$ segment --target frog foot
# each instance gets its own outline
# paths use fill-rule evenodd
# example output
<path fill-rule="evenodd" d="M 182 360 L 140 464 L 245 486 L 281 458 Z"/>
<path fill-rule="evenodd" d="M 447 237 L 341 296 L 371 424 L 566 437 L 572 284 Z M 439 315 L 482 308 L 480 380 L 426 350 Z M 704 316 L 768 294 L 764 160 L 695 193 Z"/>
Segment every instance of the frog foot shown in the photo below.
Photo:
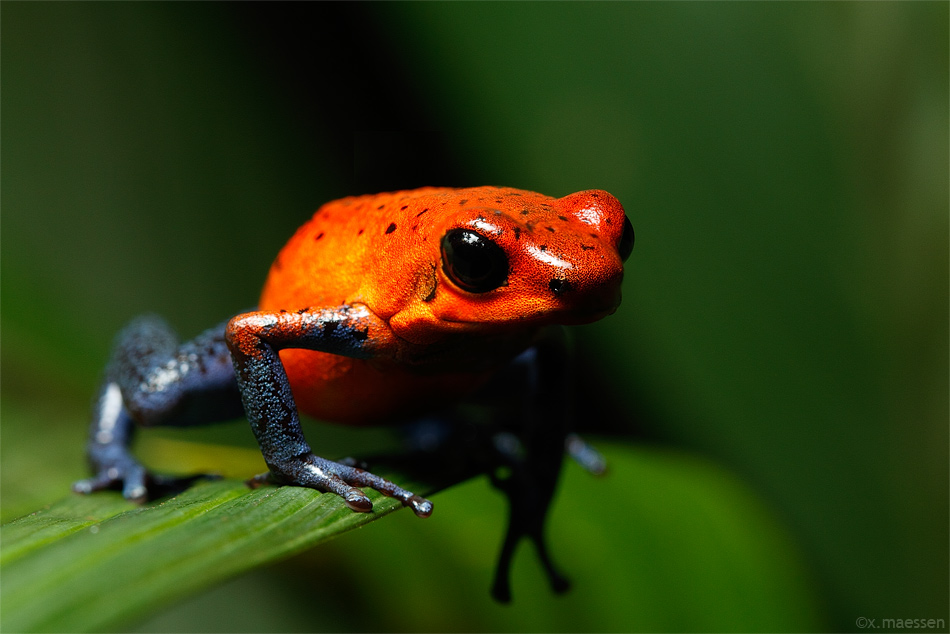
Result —
<path fill-rule="evenodd" d="M 597 449 L 575 433 L 567 434 L 565 441 L 565 450 L 577 464 L 590 474 L 596 476 L 603 476 L 607 471 L 607 461 Z"/>
<path fill-rule="evenodd" d="M 88 494 L 102 490 L 121 490 L 124 498 L 135 503 L 142 503 L 181 492 L 200 479 L 214 479 L 219 476 L 211 474 L 199 474 L 187 476 L 169 476 L 150 473 L 139 463 L 130 457 L 128 458 L 99 466 L 95 475 L 89 478 L 75 482 L 72 487 L 73 492 Z"/>
<path fill-rule="evenodd" d="M 433 504 L 428 500 L 402 488 L 387 480 L 355 466 L 327 460 L 310 453 L 306 453 L 288 460 L 269 464 L 270 470 L 269 479 L 281 484 L 302 486 L 338 495 L 351 510 L 359 512 L 370 512 L 373 508 L 372 501 L 357 487 L 368 487 L 382 494 L 399 500 L 419 517 L 427 517 L 432 514 Z M 260 483 L 260 476 L 250 484 Z"/>

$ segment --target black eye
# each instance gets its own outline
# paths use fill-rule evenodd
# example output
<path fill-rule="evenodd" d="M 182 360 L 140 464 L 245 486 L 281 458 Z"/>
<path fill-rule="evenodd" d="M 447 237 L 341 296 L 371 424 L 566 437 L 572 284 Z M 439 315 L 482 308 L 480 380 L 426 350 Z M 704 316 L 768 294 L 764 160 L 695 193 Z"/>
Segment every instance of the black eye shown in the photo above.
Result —
<path fill-rule="evenodd" d="M 474 231 L 463 229 L 455 229 L 448 232 L 443 238 L 441 244 L 443 270 L 450 280 L 463 290 L 475 293 L 484 293 L 495 289 L 505 284 L 508 276 L 508 261 L 506 253 L 496 243 Z"/>
<path fill-rule="evenodd" d="M 635 236 L 633 227 L 628 218 L 625 217 L 623 230 L 617 247 L 620 258 L 624 262 L 629 258 L 634 246 Z"/>

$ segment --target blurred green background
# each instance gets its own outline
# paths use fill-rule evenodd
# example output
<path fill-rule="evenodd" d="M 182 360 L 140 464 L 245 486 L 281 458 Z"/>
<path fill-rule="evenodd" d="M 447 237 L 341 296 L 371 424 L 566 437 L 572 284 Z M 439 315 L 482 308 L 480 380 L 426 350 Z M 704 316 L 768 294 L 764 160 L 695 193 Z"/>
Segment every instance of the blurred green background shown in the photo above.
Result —
<path fill-rule="evenodd" d="M 436 496 L 437 514 L 423 523 L 404 511 L 284 563 L 256 571 L 137 623 L 141 631 L 857 631 L 858 617 L 948 619 L 948 135 L 948 3 L 416 3 L 410 4 L 2 3 L 2 249 L 2 509 L 4 522 L 60 498 L 82 474 L 87 408 L 116 330 L 137 313 L 158 311 L 187 338 L 254 302 L 271 260 L 284 241 L 321 203 L 339 196 L 421 185 L 509 185 L 560 196 L 585 188 L 604 188 L 622 200 L 638 233 L 619 314 L 577 332 L 594 415 L 584 423 L 612 460 L 612 475 L 597 481 L 569 467 L 549 531 L 554 552 L 576 586 L 567 597 L 551 597 L 527 547 L 517 560 L 513 606 L 493 606 L 486 595 L 503 524 L 503 504 L 480 480 Z M 253 444 L 245 425 L 234 423 L 206 437 Z M 308 433 L 318 451 L 335 432 L 314 424 Z"/>

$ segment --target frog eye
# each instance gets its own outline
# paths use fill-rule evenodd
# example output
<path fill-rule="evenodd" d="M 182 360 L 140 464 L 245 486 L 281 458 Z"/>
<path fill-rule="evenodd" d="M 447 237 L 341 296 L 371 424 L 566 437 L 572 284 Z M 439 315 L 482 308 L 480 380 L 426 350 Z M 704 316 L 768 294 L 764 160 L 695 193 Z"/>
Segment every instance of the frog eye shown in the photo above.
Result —
<path fill-rule="evenodd" d="M 441 244 L 443 270 L 450 280 L 463 290 L 475 293 L 485 293 L 506 284 L 508 273 L 508 259 L 505 251 L 494 242 L 478 233 L 467 229 L 452 229 L 443 238 Z"/>
<path fill-rule="evenodd" d="M 625 262 L 629 257 L 633 250 L 635 238 L 634 230 L 628 218 L 625 216 L 624 224 L 621 237 L 620 237 L 617 248 L 621 261 Z"/>

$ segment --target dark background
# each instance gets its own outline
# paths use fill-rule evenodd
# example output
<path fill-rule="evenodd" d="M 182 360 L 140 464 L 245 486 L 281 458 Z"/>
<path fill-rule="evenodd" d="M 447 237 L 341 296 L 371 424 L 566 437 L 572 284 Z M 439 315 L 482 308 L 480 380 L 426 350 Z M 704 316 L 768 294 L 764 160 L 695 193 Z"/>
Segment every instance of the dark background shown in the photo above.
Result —
<path fill-rule="evenodd" d="M 595 481 L 570 467 L 550 530 L 553 546 L 576 583 L 571 596 L 551 598 L 527 548 L 517 562 L 514 606 L 496 607 L 486 600 L 490 568 L 503 523 L 501 503 L 480 480 L 437 496 L 438 513 L 424 523 L 403 512 L 292 560 L 258 571 L 153 617 L 140 627 L 158 631 L 482 630 L 855 631 L 857 618 L 948 618 L 948 7 L 946 3 L 696 4 L 692 3 L 80 4 L 2 3 L 2 485 L 4 522 L 60 497 L 84 473 L 82 446 L 88 405 L 114 333 L 136 313 L 159 311 L 187 338 L 254 302 L 270 262 L 284 241 L 322 202 L 346 195 L 426 185 L 509 185 L 560 196 L 596 186 L 620 197 L 638 233 L 619 314 L 577 333 L 593 416 L 585 422 L 613 462 L 611 477 Z M 251 442 L 244 424 L 221 429 L 224 442 Z M 309 434 L 317 448 L 337 432 L 315 424 Z"/>

